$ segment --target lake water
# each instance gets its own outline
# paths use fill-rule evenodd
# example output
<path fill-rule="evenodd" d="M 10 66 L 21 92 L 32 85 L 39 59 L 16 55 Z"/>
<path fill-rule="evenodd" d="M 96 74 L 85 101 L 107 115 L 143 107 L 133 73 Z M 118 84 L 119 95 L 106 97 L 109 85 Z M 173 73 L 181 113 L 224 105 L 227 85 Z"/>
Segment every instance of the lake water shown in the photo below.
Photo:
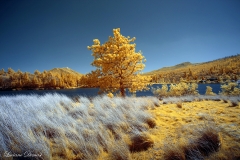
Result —
<path fill-rule="evenodd" d="M 47 93 L 55 93 L 67 95 L 67 96 L 72 97 L 79 95 L 81 96 L 92 97 L 98 95 L 99 88 L 79 88 L 77 89 L 69 89 L 51 90 L 31 90 L 13 91 L 0 91 L 0 96 L 9 95 L 16 95 L 23 94 L 27 95 L 34 94 L 43 95 Z M 218 94 L 221 90 L 221 84 L 198 84 L 198 91 L 201 95 L 205 94 L 206 90 L 206 86 L 211 86 L 213 90 L 213 92 Z M 153 96 L 153 94 L 150 89 L 147 91 L 140 91 L 136 93 L 137 98 L 138 97 L 143 96 Z M 161 84 L 155 84 L 151 86 L 155 88 L 157 87 L 161 87 Z M 125 94 L 130 95 L 132 95 L 128 92 Z"/>

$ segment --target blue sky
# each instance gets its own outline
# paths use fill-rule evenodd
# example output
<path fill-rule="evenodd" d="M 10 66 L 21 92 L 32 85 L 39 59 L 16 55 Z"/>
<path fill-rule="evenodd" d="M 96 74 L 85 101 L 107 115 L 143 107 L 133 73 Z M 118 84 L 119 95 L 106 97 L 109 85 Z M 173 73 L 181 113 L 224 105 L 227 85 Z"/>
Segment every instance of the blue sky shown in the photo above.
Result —
<path fill-rule="evenodd" d="M 6 70 L 10 67 L 16 71 L 19 69 L 33 73 L 37 68 L 40 72 L 54 68 L 68 67 L 81 73 L 85 74 L 96 68 L 90 65 L 93 60 L 92 53 L 86 48 L 94 43 L 91 41 L 96 38 L 102 43 L 106 42 L 109 36 L 113 35 L 112 28 L 121 28 L 121 34 L 125 36 L 136 37 L 136 51 L 141 50 L 147 60 L 144 72 L 155 70 L 163 67 L 175 65 L 187 61 L 194 63 L 209 61 L 215 59 L 240 53 L 240 0 L 130 0 L 73 0 L 69 1 L 65 0 L 0 0 L 0 67 Z"/>

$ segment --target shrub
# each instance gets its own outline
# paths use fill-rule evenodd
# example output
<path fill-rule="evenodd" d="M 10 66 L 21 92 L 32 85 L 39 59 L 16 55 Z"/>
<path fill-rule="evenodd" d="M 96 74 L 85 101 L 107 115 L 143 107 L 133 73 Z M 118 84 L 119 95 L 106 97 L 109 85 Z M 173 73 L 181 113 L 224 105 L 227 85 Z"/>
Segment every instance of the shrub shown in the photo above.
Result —
<path fill-rule="evenodd" d="M 114 96 L 110 91 L 107 95 L 108 97 L 113 98 Z"/>
<path fill-rule="evenodd" d="M 157 87 L 158 88 L 153 88 L 150 90 L 154 93 L 152 94 L 159 96 L 160 99 L 164 97 L 167 97 L 168 95 L 168 88 L 167 84 L 162 84 L 162 87 L 161 88 Z"/>
<path fill-rule="evenodd" d="M 192 95 L 197 95 L 198 93 L 197 89 L 198 85 L 195 83 L 187 83 L 181 82 L 178 84 L 174 84 L 176 85 L 172 84 L 170 86 L 169 95 L 174 96 Z"/>
<path fill-rule="evenodd" d="M 234 96 L 240 95 L 240 89 L 236 86 L 239 86 L 235 83 L 230 83 L 222 85 L 221 86 L 222 91 L 221 94 L 224 95 L 236 95 Z"/>
<path fill-rule="evenodd" d="M 163 84 L 162 87 L 163 88 L 152 88 L 152 90 L 153 94 L 159 96 L 160 100 L 161 99 L 164 97 L 172 96 L 176 96 L 193 95 L 198 95 L 198 93 L 197 89 L 198 85 L 195 83 L 189 83 L 181 82 L 177 84 L 170 84 L 170 87 L 168 88 L 167 84 Z"/>
<path fill-rule="evenodd" d="M 212 92 L 212 88 L 210 86 L 206 86 L 206 91 L 205 95 L 216 95 L 216 94 Z"/>

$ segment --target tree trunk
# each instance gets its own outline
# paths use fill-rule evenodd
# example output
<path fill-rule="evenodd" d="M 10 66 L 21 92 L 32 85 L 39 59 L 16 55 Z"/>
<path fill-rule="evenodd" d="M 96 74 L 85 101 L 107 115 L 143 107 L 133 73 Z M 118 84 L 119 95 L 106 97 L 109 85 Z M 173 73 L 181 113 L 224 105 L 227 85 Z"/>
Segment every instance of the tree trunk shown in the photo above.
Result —
<path fill-rule="evenodd" d="M 124 88 L 123 83 L 124 82 L 120 81 L 120 88 L 121 96 L 124 97 L 125 97 L 125 92 Z"/>
<path fill-rule="evenodd" d="M 125 91 L 123 87 L 120 88 L 121 96 L 124 97 L 125 97 Z"/>

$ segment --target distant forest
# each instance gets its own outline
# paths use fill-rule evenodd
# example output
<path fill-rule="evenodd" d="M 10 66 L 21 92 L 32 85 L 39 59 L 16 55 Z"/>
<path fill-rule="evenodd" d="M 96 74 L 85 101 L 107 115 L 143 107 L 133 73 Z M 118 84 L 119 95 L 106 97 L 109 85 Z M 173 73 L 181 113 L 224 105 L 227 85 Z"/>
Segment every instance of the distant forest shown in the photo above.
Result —
<path fill-rule="evenodd" d="M 80 80 L 82 75 L 74 72 L 73 73 L 71 69 L 66 68 L 62 69 L 54 69 L 50 71 L 43 71 L 42 73 L 37 70 L 32 74 L 28 72 L 23 72 L 19 70 L 16 73 L 13 69 L 9 68 L 8 69 L 5 73 L 4 69 L 0 70 L 0 89 L 4 90 L 8 90 L 34 89 L 53 89 L 68 88 L 72 88 L 79 87 L 80 85 Z"/>
<path fill-rule="evenodd" d="M 174 66 L 172 67 L 164 68 L 154 71 L 148 73 L 145 75 L 150 75 L 152 78 L 152 82 L 155 83 L 178 83 L 182 81 L 185 82 L 197 82 L 197 83 L 201 82 L 208 83 L 222 83 L 232 81 L 237 81 L 240 77 L 240 56 L 238 53 L 237 55 L 226 57 L 212 61 L 202 63 L 194 64 L 188 63 L 184 63 L 181 65 Z"/>

